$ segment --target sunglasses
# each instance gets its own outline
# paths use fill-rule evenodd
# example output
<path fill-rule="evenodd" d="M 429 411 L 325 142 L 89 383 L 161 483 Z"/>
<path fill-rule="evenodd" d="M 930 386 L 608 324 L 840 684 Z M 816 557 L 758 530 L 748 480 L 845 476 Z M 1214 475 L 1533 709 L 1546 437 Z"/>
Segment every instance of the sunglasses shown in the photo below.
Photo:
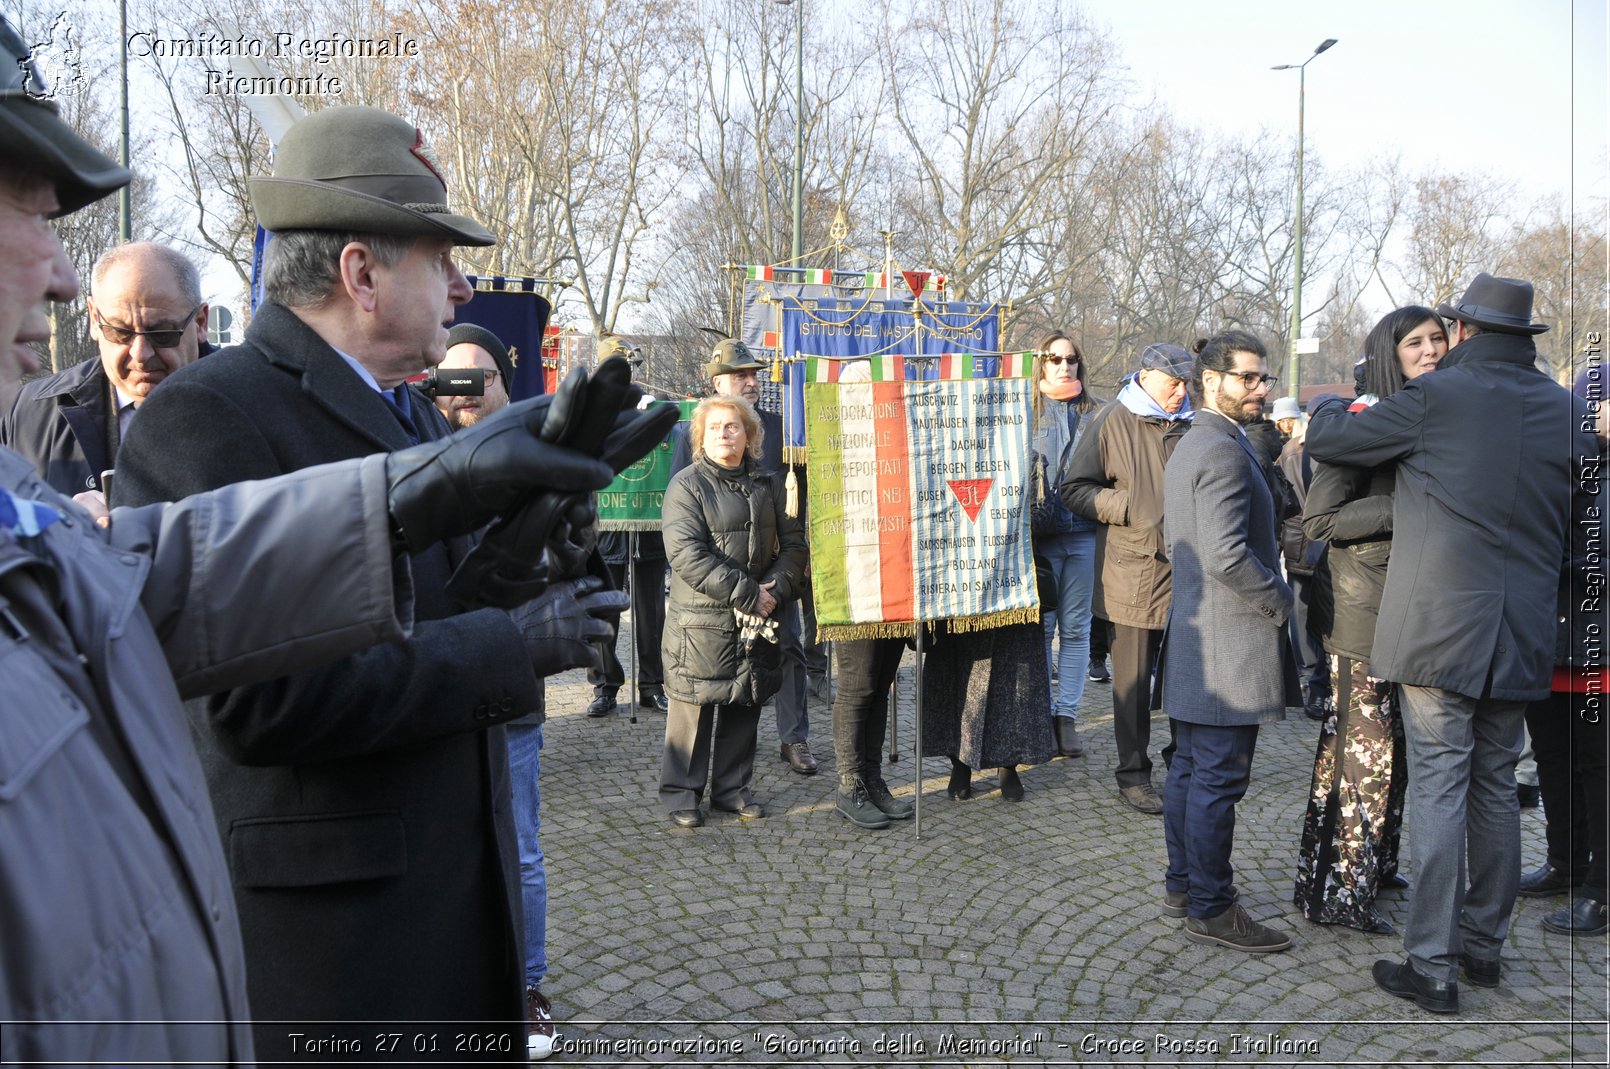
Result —
<path fill-rule="evenodd" d="M 1240 380 L 1245 390 L 1250 392 L 1261 385 L 1271 387 L 1278 383 L 1278 377 L 1264 373 L 1252 372 L 1233 372 L 1228 371 L 1219 373 L 1226 377 Z"/>
<path fill-rule="evenodd" d="M 1081 362 L 1078 357 L 1074 356 L 1051 355 L 1044 358 L 1044 363 L 1054 365 L 1070 364 L 1077 365 Z"/>
<path fill-rule="evenodd" d="M 112 343 L 118 345 L 132 345 L 137 338 L 144 337 L 156 349 L 171 349 L 178 346 L 194 321 L 195 315 L 203 304 L 199 304 L 183 317 L 185 326 L 175 329 L 142 331 L 110 324 L 103 319 L 97 310 L 93 314 L 96 322 L 105 338 Z"/>

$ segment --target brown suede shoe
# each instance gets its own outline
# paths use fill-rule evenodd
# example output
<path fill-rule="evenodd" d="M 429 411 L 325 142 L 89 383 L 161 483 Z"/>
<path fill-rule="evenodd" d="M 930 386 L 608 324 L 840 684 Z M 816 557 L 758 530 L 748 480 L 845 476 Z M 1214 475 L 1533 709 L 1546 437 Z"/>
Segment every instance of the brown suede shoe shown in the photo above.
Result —
<path fill-rule="evenodd" d="M 1194 942 L 1217 945 L 1250 953 L 1266 953 L 1286 950 L 1291 944 L 1289 936 L 1253 920 L 1236 900 L 1219 916 L 1208 918 L 1185 918 L 1185 936 Z"/>

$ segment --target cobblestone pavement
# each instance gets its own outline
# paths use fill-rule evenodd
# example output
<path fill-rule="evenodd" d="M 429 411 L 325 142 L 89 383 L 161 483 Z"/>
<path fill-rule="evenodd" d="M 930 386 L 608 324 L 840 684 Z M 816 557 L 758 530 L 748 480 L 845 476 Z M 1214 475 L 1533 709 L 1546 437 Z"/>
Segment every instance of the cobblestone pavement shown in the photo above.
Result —
<path fill-rule="evenodd" d="M 879 832 L 857 829 L 835 813 L 830 711 L 813 703 L 811 741 L 823 768 L 814 778 L 795 775 L 780 760 L 771 710 L 762 714 L 754 792 L 770 815 L 754 823 L 715 813 L 704 828 L 683 831 L 668 823 L 655 797 L 664 718 L 648 708 L 594 721 L 583 714 L 591 695 L 579 671 L 550 679 L 542 791 L 549 888 L 549 993 L 562 1039 L 550 1064 L 1025 1064 L 1504 1065 L 1606 1063 L 1606 939 L 1571 939 L 1544 932 L 1539 920 L 1561 900 L 1520 899 L 1496 991 L 1460 984 L 1461 1016 L 1440 1018 L 1376 990 L 1368 971 L 1376 957 L 1403 958 L 1400 939 L 1311 925 L 1291 905 L 1295 858 L 1318 728 L 1299 713 L 1261 734 L 1249 793 L 1239 807 L 1235 877 L 1248 912 L 1293 934 L 1293 948 L 1261 957 L 1191 944 L 1157 909 L 1165 858 L 1160 819 L 1133 812 L 1116 797 L 1109 687 L 1090 684 L 1079 723 L 1088 754 L 1023 770 L 1024 803 L 1002 802 L 992 769 L 978 773 L 971 802 L 947 800 L 948 761 L 923 762 L 920 838 L 910 820 Z M 897 753 L 884 774 L 898 796 L 917 790 L 910 654 L 899 684 Z M 1543 859 L 1543 820 L 1538 809 L 1522 816 L 1526 867 Z M 1401 930 L 1405 900 L 1388 893 L 1381 909 Z M 1154 724 L 1154 757 L 1168 730 L 1161 716 Z M 1406 875 L 1413 881 L 1412 842 L 1405 835 Z"/>

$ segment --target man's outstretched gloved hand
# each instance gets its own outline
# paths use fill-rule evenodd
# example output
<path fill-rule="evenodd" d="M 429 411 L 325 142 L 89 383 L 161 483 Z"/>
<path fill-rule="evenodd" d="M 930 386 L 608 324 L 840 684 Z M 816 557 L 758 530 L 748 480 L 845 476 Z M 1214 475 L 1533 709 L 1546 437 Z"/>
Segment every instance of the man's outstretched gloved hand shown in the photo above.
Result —
<path fill-rule="evenodd" d="M 627 608 L 629 600 L 625 593 L 607 589 L 603 578 L 590 576 L 579 579 L 554 582 L 539 597 L 508 610 L 520 631 L 538 679 L 579 666 L 602 669 L 600 646 L 612 641 L 612 620 Z"/>
<path fill-rule="evenodd" d="M 539 438 L 552 398 L 544 397 L 509 405 L 499 413 L 448 438 L 393 452 L 387 456 L 388 504 L 394 525 L 409 552 L 419 551 L 443 539 L 477 530 L 513 506 L 547 490 L 574 493 L 606 488 L 615 472 L 595 456 Z"/>
<path fill-rule="evenodd" d="M 566 541 L 585 548 L 579 555 L 583 561 L 590 550 L 583 531 L 591 524 L 573 519 L 579 505 L 592 515 L 591 502 L 579 503 L 574 495 L 551 491 L 530 496 L 518 509 L 502 516 L 460 564 L 446 586 L 449 594 L 462 605 L 508 607 L 536 596 L 550 575 L 540 562 L 544 548 L 549 552 L 554 574 L 565 574 Z M 677 418 L 677 406 L 648 402 L 644 393 L 630 382 L 630 369 L 623 360 L 608 360 L 589 377 L 579 368 L 573 370 L 557 390 L 541 430 L 542 438 L 590 453 L 598 453 L 617 473 L 653 449 L 669 433 Z"/>

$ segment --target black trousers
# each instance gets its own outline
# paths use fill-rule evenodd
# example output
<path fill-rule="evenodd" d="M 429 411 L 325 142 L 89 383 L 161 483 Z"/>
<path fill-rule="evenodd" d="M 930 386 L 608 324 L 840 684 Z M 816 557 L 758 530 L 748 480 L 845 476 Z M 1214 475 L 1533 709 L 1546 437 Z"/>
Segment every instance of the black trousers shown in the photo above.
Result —
<path fill-rule="evenodd" d="M 1309 630 L 1308 621 L 1313 595 L 1314 575 L 1290 574 L 1288 578 L 1294 597 L 1293 610 L 1289 618 L 1288 628 L 1291 645 L 1298 663 L 1299 678 L 1304 689 L 1305 700 L 1311 690 L 1328 694 L 1332 691 L 1329 658 L 1319 641 Z"/>
<path fill-rule="evenodd" d="M 1557 692 L 1528 706 L 1525 716 L 1538 769 L 1539 785 L 1545 812 L 1548 864 L 1576 879 L 1584 889 L 1584 896 L 1599 902 L 1607 901 L 1607 862 L 1610 858 L 1610 819 L 1606 819 L 1610 801 L 1610 781 L 1607 777 L 1607 741 L 1610 737 L 1603 697 Z M 1584 718 L 1583 713 L 1597 717 L 1592 723 Z"/>
<path fill-rule="evenodd" d="M 666 601 L 664 585 L 666 560 L 659 559 L 631 560 L 630 594 L 637 654 L 637 685 L 640 693 L 657 694 L 662 690 L 664 680 L 661 647 L 665 619 Z M 625 684 L 626 670 L 616 652 L 620 620 L 617 614 L 611 621 L 612 637 L 604 655 L 603 671 L 593 668 L 587 669 L 587 680 L 595 689 L 615 691 Z M 626 588 L 626 562 L 606 563 L 616 589 Z"/>
<path fill-rule="evenodd" d="M 832 711 L 836 762 L 840 774 L 858 774 L 864 777 L 880 776 L 880 752 L 887 728 L 890 693 L 907 644 L 901 638 L 837 641 L 837 691 Z"/>
<path fill-rule="evenodd" d="M 733 811 L 753 801 L 751 791 L 760 707 L 686 703 L 670 697 L 662 758 L 659 797 L 667 813 L 698 808 L 709 775 L 711 805 Z"/>
<path fill-rule="evenodd" d="M 1164 631 L 1113 623 L 1112 666 L 1111 665 L 1115 739 L 1118 753 L 1117 782 L 1120 788 L 1150 783 L 1153 764 L 1148 754 L 1151 733 L 1152 679 Z M 1166 762 L 1174 753 L 1173 731 L 1171 724 L 1171 742 L 1162 752 Z"/>
<path fill-rule="evenodd" d="M 1111 652 L 1113 624 L 1092 614 L 1089 635 L 1089 657 L 1090 663 L 1094 664 L 1107 658 Z"/>

